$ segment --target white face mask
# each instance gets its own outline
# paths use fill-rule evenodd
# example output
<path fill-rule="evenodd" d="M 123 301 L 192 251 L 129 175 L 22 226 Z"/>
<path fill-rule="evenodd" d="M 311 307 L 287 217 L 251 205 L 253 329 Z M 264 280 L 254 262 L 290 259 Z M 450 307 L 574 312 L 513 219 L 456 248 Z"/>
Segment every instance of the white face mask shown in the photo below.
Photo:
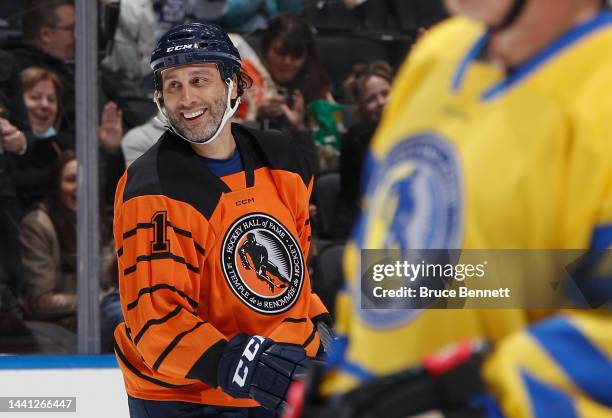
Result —
<path fill-rule="evenodd" d="M 46 139 L 57 135 L 57 133 L 56 129 L 52 126 L 51 126 L 44 132 L 37 132 L 33 130 L 32 132 L 35 137 L 39 139 Z"/>

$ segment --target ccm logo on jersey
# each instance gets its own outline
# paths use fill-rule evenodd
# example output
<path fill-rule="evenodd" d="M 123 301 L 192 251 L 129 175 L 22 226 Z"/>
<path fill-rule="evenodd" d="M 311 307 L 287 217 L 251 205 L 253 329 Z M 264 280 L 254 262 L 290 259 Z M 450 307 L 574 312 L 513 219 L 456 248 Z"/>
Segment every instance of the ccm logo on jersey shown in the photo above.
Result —
<path fill-rule="evenodd" d="M 248 199 L 244 199 L 236 201 L 235 204 L 237 206 L 245 205 L 251 203 L 255 203 L 255 198 L 246 198 Z"/>
<path fill-rule="evenodd" d="M 180 45 L 174 46 L 167 48 L 166 52 L 169 52 L 183 50 L 191 49 L 197 47 L 197 44 L 188 44 L 184 45 Z"/>
<path fill-rule="evenodd" d="M 249 373 L 249 368 L 248 364 L 253 362 L 261 346 L 261 344 L 264 340 L 264 338 L 260 336 L 253 336 L 249 341 L 242 354 L 234 375 L 232 381 L 237 384 L 241 387 L 244 387 Z M 254 364 L 250 366 L 254 368 Z"/>

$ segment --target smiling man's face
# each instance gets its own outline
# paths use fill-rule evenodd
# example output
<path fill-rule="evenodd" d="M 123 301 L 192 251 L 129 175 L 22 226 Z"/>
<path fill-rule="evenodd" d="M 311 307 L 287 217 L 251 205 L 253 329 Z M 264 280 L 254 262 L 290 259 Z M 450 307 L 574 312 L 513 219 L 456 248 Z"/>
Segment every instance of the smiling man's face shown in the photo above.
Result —
<path fill-rule="evenodd" d="M 203 143 L 213 136 L 220 124 L 227 105 L 227 85 L 221 78 L 220 73 L 216 64 L 201 64 L 173 68 L 163 71 L 162 75 L 163 81 L 163 98 L 168 117 L 173 126 L 179 133 L 192 142 Z"/>

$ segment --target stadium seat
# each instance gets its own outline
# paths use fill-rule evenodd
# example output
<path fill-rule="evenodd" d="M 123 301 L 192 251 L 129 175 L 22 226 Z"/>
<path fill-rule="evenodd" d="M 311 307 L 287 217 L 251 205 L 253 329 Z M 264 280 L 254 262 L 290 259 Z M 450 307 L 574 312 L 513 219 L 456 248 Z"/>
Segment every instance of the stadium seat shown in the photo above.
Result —
<path fill-rule="evenodd" d="M 335 300 L 337 293 L 344 281 L 342 266 L 342 256 L 344 251 L 345 245 L 341 243 L 335 243 L 322 247 L 319 251 L 314 263 L 314 273 L 312 283 L 313 289 L 318 295 L 327 308 L 331 315 L 333 316 L 335 312 Z"/>
<path fill-rule="evenodd" d="M 388 0 L 388 7 L 390 14 L 396 16 L 399 30 L 406 32 L 413 33 L 420 27 L 429 27 L 447 16 L 443 4 L 441 0 L 413 0 L 409 1 L 403 0 Z"/>
<path fill-rule="evenodd" d="M 304 15 L 308 21 L 310 21 L 319 32 L 343 32 L 352 31 L 360 26 L 360 19 L 354 12 L 347 9 L 341 0 L 304 0 Z"/>
<path fill-rule="evenodd" d="M 332 93 L 337 101 L 342 102 L 347 102 L 343 96 L 342 83 L 352 71 L 353 67 L 356 63 L 369 63 L 378 60 L 384 60 L 393 65 L 396 60 L 390 54 L 387 42 L 380 39 L 361 37 L 350 34 L 345 35 L 324 35 L 317 37 L 318 48 L 322 65 L 326 72 L 330 80 L 332 87 Z"/>
<path fill-rule="evenodd" d="M 317 207 L 317 231 L 319 237 L 325 238 L 330 236 L 331 230 L 335 217 L 337 202 L 340 190 L 340 173 L 326 173 L 315 180 L 315 200 Z"/>

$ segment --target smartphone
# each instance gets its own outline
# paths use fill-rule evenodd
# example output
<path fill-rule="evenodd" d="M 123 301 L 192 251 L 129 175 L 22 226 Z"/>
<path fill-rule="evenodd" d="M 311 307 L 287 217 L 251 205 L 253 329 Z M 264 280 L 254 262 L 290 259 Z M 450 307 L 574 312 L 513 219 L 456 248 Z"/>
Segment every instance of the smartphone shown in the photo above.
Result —
<path fill-rule="evenodd" d="M 276 90 L 277 94 L 285 98 L 286 100 L 289 96 L 289 91 L 287 88 L 279 86 L 277 86 Z"/>

